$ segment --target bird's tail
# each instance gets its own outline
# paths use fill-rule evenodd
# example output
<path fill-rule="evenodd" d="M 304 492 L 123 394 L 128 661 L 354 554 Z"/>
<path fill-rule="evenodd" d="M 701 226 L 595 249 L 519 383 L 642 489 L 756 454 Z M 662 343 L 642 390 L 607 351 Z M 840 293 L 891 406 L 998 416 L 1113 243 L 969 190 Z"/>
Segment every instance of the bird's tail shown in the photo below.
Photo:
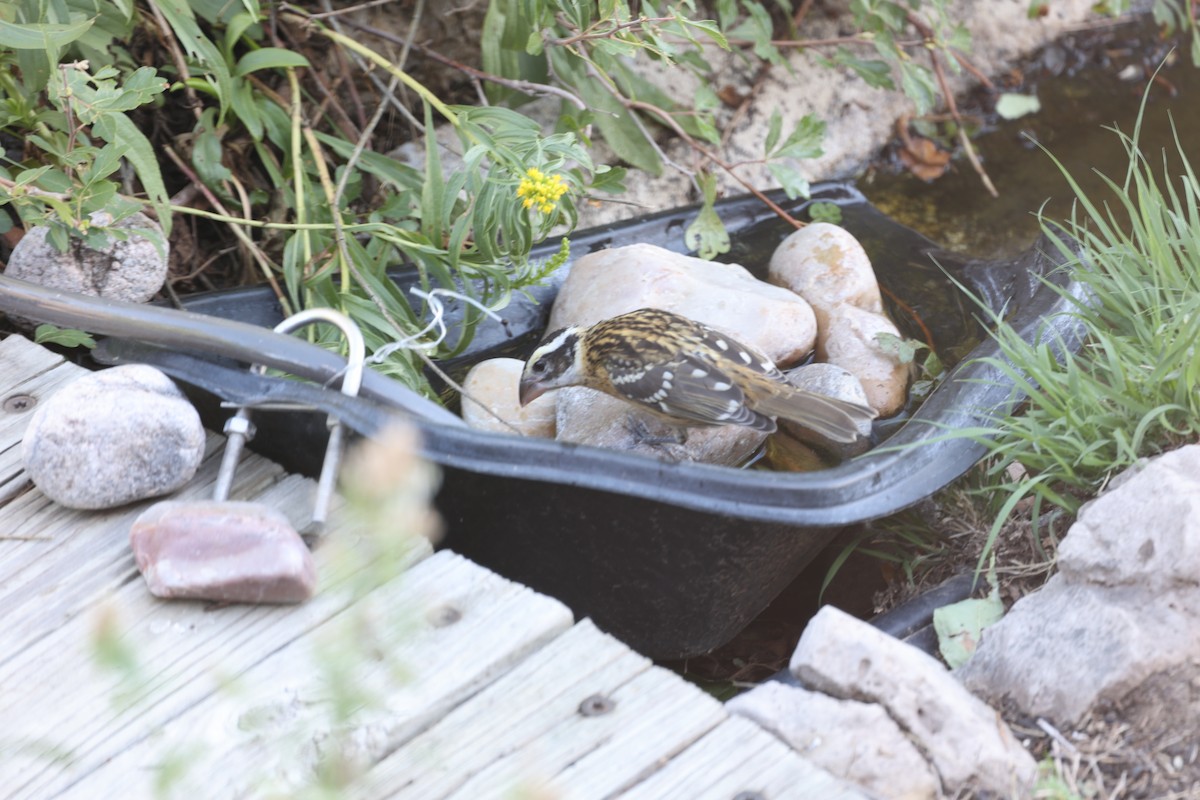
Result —
<path fill-rule="evenodd" d="M 757 412 L 791 420 L 835 442 L 852 443 L 858 438 L 860 423 L 868 423 L 878 415 L 871 407 L 797 388 L 782 383 L 776 388 L 755 399 L 754 407 Z"/>

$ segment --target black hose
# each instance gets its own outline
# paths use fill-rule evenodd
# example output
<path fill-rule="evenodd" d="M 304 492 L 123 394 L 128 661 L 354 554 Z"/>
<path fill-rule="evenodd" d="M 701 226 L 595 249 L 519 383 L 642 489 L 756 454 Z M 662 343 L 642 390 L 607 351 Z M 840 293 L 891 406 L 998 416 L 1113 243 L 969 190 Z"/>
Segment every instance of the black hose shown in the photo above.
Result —
<path fill-rule="evenodd" d="M 190 312 L 111 300 L 55 290 L 0 274 L 0 312 L 60 326 L 80 329 L 99 335 L 132 339 L 174 348 L 224 356 L 246 363 L 257 363 L 323 384 L 333 380 L 345 369 L 346 361 L 336 354 L 292 336 L 284 335 L 262 327 Z M 432 422 L 449 425 L 464 426 L 460 418 L 397 381 L 367 369 L 360 391 L 362 395 Z"/>

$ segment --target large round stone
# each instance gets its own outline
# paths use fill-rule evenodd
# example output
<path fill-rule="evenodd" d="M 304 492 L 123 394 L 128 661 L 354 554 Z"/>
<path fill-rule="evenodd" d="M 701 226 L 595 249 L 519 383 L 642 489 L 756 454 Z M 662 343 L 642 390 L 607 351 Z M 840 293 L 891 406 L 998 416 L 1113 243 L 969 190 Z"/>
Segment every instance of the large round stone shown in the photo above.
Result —
<path fill-rule="evenodd" d="M 81 509 L 103 509 L 172 492 L 190 481 L 202 459 L 206 436 L 197 412 L 170 379 L 155 368 L 142 365 L 126 365 L 81 377 L 56 393 L 36 410 L 25 433 L 22 447 L 25 467 L 32 481 L 49 497 L 64 506 Z"/>

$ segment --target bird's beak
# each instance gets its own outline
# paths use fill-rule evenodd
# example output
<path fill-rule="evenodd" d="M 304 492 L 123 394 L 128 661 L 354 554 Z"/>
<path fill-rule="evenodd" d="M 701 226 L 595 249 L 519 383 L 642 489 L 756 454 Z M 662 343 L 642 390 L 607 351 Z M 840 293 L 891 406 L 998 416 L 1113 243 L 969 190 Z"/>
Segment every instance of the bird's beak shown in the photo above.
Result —
<path fill-rule="evenodd" d="M 523 378 L 519 385 L 519 402 L 522 408 L 546 392 L 550 388 L 531 378 Z"/>

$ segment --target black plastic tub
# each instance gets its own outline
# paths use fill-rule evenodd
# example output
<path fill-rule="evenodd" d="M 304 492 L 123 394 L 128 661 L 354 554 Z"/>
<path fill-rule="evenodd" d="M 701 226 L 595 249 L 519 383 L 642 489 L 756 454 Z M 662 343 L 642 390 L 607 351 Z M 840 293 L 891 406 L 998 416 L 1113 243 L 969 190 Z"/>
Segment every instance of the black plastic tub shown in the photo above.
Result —
<path fill-rule="evenodd" d="M 947 379 L 903 420 L 876 423 L 876 437 L 887 445 L 833 468 L 811 473 L 784 473 L 669 462 L 588 447 L 470 430 L 451 420 L 417 419 L 425 455 L 442 466 L 444 477 L 437 501 L 447 531 L 443 544 L 505 575 L 554 596 L 648 656 L 671 659 L 708 652 L 729 640 L 769 603 L 844 527 L 894 513 L 921 500 L 964 473 L 984 455 L 984 446 L 966 438 L 945 438 L 946 430 L 974 425 L 1021 400 L 1008 377 L 975 359 L 998 355 L 997 346 L 981 332 L 961 285 L 1005 316 L 1026 339 L 1074 346 L 1075 330 L 1065 311 L 1071 302 L 1045 284 L 1043 276 L 1071 292 L 1058 245 L 1044 239 L 1018 260 L 982 263 L 954 255 L 880 214 L 851 186 L 829 184 L 817 187 L 813 198 L 842 206 L 843 225 L 865 245 L 886 293 L 901 299 L 891 314 L 907 335 L 921 337 L 913 315 L 923 318 L 940 352 L 962 359 Z M 257 414 L 260 433 L 252 446 L 291 467 L 316 472 L 323 447 L 323 416 Z M 755 271 L 791 230 L 754 199 L 737 199 L 717 207 L 735 239 L 729 258 Z M 534 345 L 540 334 L 558 283 L 536 291 L 537 303 L 518 298 L 505 313 L 509 326 L 484 324 L 465 362 Z M 694 215 L 694 209 L 683 209 L 572 236 L 572 255 L 635 242 L 649 242 L 683 252 L 683 231 Z M 255 288 L 195 296 L 187 301 L 189 310 L 270 326 L 281 314 L 268 290 Z M 111 345 L 101 357 L 111 362 L 140 358 Z M 185 341 L 194 349 L 229 354 L 220 343 Z M 778 201 L 801 217 L 806 203 Z M 363 386 L 369 396 L 384 397 L 377 382 Z M 184 338 L 157 337 L 160 343 L 178 347 Z M 964 354 L 965 341 L 981 342 Z"/>

